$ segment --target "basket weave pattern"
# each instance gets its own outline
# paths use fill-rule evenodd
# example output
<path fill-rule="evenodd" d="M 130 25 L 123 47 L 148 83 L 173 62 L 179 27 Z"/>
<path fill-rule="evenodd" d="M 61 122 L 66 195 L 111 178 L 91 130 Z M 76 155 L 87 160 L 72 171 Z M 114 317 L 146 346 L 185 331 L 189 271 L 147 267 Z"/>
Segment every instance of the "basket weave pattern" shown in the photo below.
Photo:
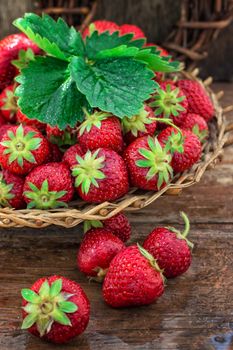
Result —
<path fill-rule="evenodd" d="M 191 73 L 183 72 L 179 74 L 186 78 L 200 81 L 211 97 L 215 110 L 215 116 L 211 122 L 210 127 L 210 136 L 208 142 L 204 143 L 202 157 L 199 163 L 195 164 L 192 169 L 182 174 L 176 176 L 171 183 L 158 192 L 149 192 L 133 189 L 124 197 L 113 203 L 106 202 L 96 205 L 90 205 L 80 200 L 70 203 L 69 208 L 65 209 L 43 210 L 16 210 L 9 208 L 4 208 L 0 209 L 0 227 L 28 227 L 35 228 L 46 227 L 52 224 L 68 228 L 73 227 L 85 220 L 103 220 L 112 216 L 124 210 L 129 211 L 137 210 L 146 206 L 158 199 L 162 195 L 177 195 L 185 188 L 199 182 L 204 173 L 208 168 L 213 166 L 221 155 L 224 145 L 228 139 L 227 131 L 224 120 L 223 114 L 232 108 L 222 109 L 218 101 L 224 93 L 214 94 L 210 87 L 212 79 L 208 78 L 204 83 L 197 79 L 198 70 L 197 69 Z"/>

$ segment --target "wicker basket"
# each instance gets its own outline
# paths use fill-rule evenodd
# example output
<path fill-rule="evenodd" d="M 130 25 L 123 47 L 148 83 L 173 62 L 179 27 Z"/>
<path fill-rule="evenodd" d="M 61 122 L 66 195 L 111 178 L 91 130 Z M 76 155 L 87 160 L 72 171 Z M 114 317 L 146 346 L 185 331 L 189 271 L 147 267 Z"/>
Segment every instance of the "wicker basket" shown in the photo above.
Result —
<path fill-rule="evenodd" d="M 163 46 L 167 48 L 172 54 L 176 58 L 186 63 L 186 66 L 189 66 L 189 70 L 191 70 L 202 60 L 206 58 L 208 54 L 207 51 L 211 44 L 218 36 L 221 31 L 230 25 L 233 19 L 233 0 L 183 0 L 181 6 L 181 12 L 180 21 L 177 23 L 176 27 L 169 36 Z"/>
<path fill-rule="evenodd" d="M 216 164 L 217 160 L 221 157 L 224 145 L 233 143 L 233 139 L 229 139 L 227 134 L 233 128 L 233 124 L 226 127 L 223 115 L 233 109 L 232 106 L 222 109 L 218 101 L 223 95 L 222 90 L 217 94 L 213 93 L 209 86 L 213 80 L 209 77 L 206 81 L 202 82 L 197 78 L 198 68 L 191 73 L 184 72 L 180 73 L 183 77 L 200 81 L 209 94 L 213 102 L 215 109 L 215 115 L 210 124 L 210 136 L 208 142 L 204 143 L 202 158 L 199 163 L 195 164 L 192 169 L 175 177 L 171 183 L 158 192 L 149 192 L 133 189 L 124 197 L 113 203 L 106 202 L 96 205 L 91 205 L 79 200 L 71 203 L 68 209 L 57 209 L 47 211 L 43 210 L 15 210 L 8 208 L 0 209 L 0 227 L 26 227 L 37 228 L 46 227 L 50 225 L 56 225 L 68 228 L 73 227 L 85 220 L 103 220 L 112 216 L 124 210 L 133 211 L 143 208 L 156 200 L 162 195 L 177 195 L 185 188 L 199 182 L 205 171 Z"/>

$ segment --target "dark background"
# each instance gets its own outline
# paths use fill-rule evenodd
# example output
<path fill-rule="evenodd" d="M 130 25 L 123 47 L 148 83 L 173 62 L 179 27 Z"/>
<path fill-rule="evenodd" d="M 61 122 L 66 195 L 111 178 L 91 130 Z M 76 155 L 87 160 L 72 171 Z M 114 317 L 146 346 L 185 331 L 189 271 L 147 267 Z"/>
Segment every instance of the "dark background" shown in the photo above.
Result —
<path fill-rule="evenodd" d="M 150 42 L 161 44 L 165 41 L 179 19 L 180 15 L 180 8 L 181 0 L 99 0 L 99 2 L 95 19 L 106 19 L 115 21 L 119 24 L 128 23 L 136 24 L 142 28 L 146 34 Z M 233 81 L 233 23 L 228 28 L 223 30 L 213 44 L 208 49 L 208 58 L 200 62 L 201 75 L 204 77 L 210 75 L 214 76 L 215 80 L 220 80 Z M 7 0 L 9 1 L 0 0 L 0 36 L 1 38 L 8 34 L 17 31 L 11 24 L 14 19 L 21 16 L 24 12 L 34 11 L 36 2 L 28 0 Z"/>

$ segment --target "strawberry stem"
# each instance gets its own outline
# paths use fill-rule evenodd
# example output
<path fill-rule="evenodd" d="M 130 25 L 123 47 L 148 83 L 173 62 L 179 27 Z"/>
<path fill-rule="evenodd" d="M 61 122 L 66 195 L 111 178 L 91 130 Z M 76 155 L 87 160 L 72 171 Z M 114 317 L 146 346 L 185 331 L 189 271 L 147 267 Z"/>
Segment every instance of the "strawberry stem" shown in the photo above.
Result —
<path fill-rule="evenodd" d="M 188 216 L 182 211 L 181 210 L 180 215 L 184 222 L 185 226 L 185 227 L 182 233 L 181 233 L 184 238 L 186 238 L 190 230 L 190 222 Z"/>

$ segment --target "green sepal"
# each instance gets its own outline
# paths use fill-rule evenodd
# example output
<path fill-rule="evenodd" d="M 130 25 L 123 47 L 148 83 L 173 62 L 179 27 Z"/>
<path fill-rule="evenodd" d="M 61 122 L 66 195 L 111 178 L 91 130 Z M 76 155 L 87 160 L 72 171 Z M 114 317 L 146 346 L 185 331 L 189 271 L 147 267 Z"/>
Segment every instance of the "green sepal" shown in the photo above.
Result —
<path fill-rule="evenodd" d="M 34 60 L 35 59 L 35 55 L 32 49 L 28 48 L 25 52 L 25 50 L 20 50 L 19 52 L 18 59 L 16 60 L 11 61 L 11 62 L 14 66 L 20 70 L 28 66 L 29 62 Z"/>
<path fill-rule="evenodd" d="M 102 180 L 105 178 L 105 174 L 100 170 L 105 166 L 104 162 L 106 157 L 102 156 L 98 157 L 99 149 L 98 149 L 93 153 L 90 152 L 92 151 L 87 151 L 83 158 L 82 157 L 77 155 L 76 157 L 78 164 L 73 166 L 72 170 L 72 174 L 75 178 L 75 186 L 77 187 L 81 185 L 81 189 L 84 194 L 88 193 L 91 185 L 96 186 L 94 187 L 99 187 L 98 181 Z"/>
<path fill-rule="evenodd" d="M 74 303 L 67 300 L 74 295 L 73 294 L 65 293 L 61 292 L 62 288 L 62 279 L 55 280 L 50 286 L 47 279 L 42 283 L 42 284 L 40 288 L 39 293 L 37 293 L 29 289 L 23 289 L 21 293 L 24 299 L 28 302 L 23 308 L 27 315 L 24 319 L 21 328 L 26 330 L 35 324 L 40 335 L 42 338 L 45 334 L 49 333 L 54 322 L 58 322 L 60 324 L 68 326 L 72 326 L 70 319 L 66 315 L 66 313 L 73 313 L 77 311 L 79 307 Z"/>
<path fill-rule="evenodd" d="M 85 131 L 88 132 L 90 132 L 93 126 L 97 127 L 99 130 L 101 127 L 101 123 L 102 121 L 108 119 L 106 118 L 113 116 L 109 113 L 103 112 L 99 112 L 97 111 L 91 114 L 87 112 L 84 108 L 84 112 L 86 116 L 85 120 L 83 122 L 80 127 L 79 131 L 79 135 L 82 136 Z"/>
<path fill-rule="evenodd" d="M 97 220 L 85 220 L 84 223 L 84 233 L 85 233 L 91 229 L 92 228 L 102 228 L 104 226 L 102 222 Z"/>
<path fill-rule="evenodd" d="M 144 106 L 143 107 L 139 112 L 138 114 L 129 118 L 130 117 L 126 117 L 122 119 L 122 126 L 124 134 L 130 132 L 136 137 L 137 137 L 139 132 L 145 132 L 146 130 L 146 125 L 150 124 L 154 121 L 152 119 L 148 118 L 149 112 L 147 112 Z"/>
<path fill-rule="evenodd" d="M 43 182 L 40 189 L 32 183 L 28 181 L 28 185 L 30 189 L 30 191 L 26 191 L 24 192 L 24 196 L 31 200 L 30 201 L 27 207 L 29 209 L 35 208 L 36 209 L 52 209 L 62 207 L 67 207 L 67 203 L 60 201 L 57 200 L 61 198 L 68 192 L 66 191 L 49 191 L 49 186 L 48 181 L 47 179 L 43 181 Z"/>
<path fill-rule="evenodd" d="M 149 149 L 142 148 L 138 150 L 139 154 L 143 156 L 143 158 L 136 161 L 137 166 L 145 168 L 149 168 L 146 178 L 149 182 L 153 177 L 157 175 L 158 177 L 157 186 L 159 190 L 163 183 L 168 183 L 171 176 L 173 176 L 173 170 L 171 166 L 171 160 L 172 158 L 170 153 L 164 148 L 160 144 L 157 138 L 148 137 L 148 143 Z"/>
<path fill-rule="evenodd" d="M 208 130 L 200 130 L 197 124 L 193 126 L 192 131 L 199 139 L 202 142 L 200 143 L 204 143 L 206 140 L 208 136 Z"/>
<path fill-rule="evenodd" d="M 145 257 L 153 268 L 158 272 L 159 272 L 164 283 L 165 283 L 166 280 L 163 274 L 163 270 L 161 269 L 160 268 L 155 258 L 144 248 L 138 243 L 137 242 L 137 246 L 139 250 L 139 251 L 143 257 Z"/>
<path fill-rule="evenodd" d="M 172 132 L 167 141 L 165 146 L 166 150 L 171 152 L 171 154 L 174 154 L 175 152 L 182 153 L 184 152 L 184 146 L 185 136 L 183 136 L 181 132 L 176 132 L 178 133 Z"/>
<path fill-rule="evenodd" d="M 15 197 L 15 196 L 12 192 L 12 190 L 14 186 L 14 184 L 7 184 L 4 179 L 3 176 L 2 172 L 0 172 L 0 207 L 11 207 L 9 203 L 9 201 Z"/>

